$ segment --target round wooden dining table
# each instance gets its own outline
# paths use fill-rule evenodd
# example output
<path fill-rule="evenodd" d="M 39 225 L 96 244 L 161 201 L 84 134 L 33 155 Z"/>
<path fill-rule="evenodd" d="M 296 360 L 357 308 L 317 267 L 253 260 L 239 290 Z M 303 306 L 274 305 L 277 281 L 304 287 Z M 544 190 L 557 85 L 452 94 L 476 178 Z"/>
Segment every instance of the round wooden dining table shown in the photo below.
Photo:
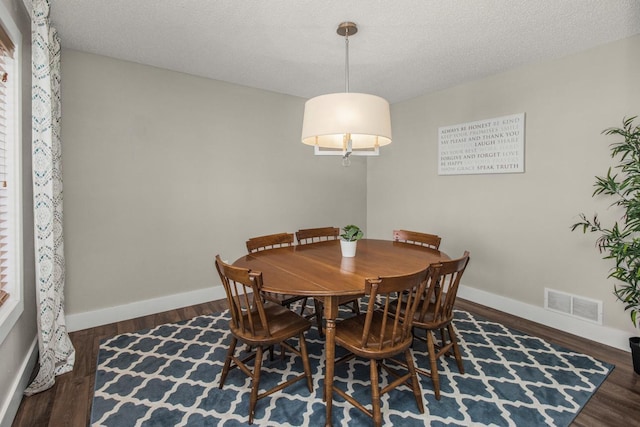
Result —
<path fill-rule="evenodd" d="M 262 272 L 264 291 L 293 295 L 301 295 L 319 298 L 324 300 L 326 370 L 325 370 L 324 393 L 326 405 L 326 426 L 331 426 L 332 414 L 332 387 L 334 374 L 335 352 L 335 324 L 338 313 L 338 302 L 340 297 L 351 295 L 355 296 L 364 295 L 365 279 L 414 273 L 426 268 L 429 264 L 450 259 L 446 254 L 440 251 L 412 244 L 392 241 L 369 239 L 360 239 L 358 243 L 355 257 L 347 258 L 341 256 L 340 242 L 336 240 L 265 250 L 245 255 L 234 262 L 235 266 Z"/>

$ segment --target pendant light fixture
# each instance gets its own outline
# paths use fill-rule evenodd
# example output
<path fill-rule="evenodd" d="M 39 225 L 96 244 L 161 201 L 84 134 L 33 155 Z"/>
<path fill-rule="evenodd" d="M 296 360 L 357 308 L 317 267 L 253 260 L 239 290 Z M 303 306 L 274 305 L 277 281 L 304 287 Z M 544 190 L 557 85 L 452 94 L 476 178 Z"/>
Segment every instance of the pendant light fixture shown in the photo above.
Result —
<path fill-rule="evenodd" d="M 305 104 L 302 131 L 302 143 L 314 146 L 315 155 L 341 155 L 345 166 L 350 165 L 350 155 L 379 155 L 379 147 L 391 143 L 391 127 L 389 103 L 384 99 L 378 96 L 367 94 L 349 92 L 349 37 L 357 33 L 357 25 L 352 22 L 343 22 L 338 26 L 337 33 L 345 38 L 345 92 L 322 95 L 309 99 Z"/>

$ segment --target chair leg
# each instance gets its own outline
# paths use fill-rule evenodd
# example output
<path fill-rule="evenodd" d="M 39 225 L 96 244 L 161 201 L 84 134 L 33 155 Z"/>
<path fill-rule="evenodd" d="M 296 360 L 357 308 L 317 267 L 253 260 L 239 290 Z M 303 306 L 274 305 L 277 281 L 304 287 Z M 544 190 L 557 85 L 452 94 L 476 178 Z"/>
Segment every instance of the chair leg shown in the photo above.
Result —
<path fill-rule="evenodd" d="M 252 382 L 252 386 L 250 398 L 249 417 L 249 424 L 253 424 L 254 414 L 255 416 L 255 407 L 258 399 L 257 399 L 259 387 L 261 367 L 263 354 L 263 350 L 262 346 L 258 346 L 256 350 L 256 356 L 254 366 Z"/>
<path fill-rule="evenodd" d="M 232 340 L 228 350 L 227 354 L 223 368 L 220 381 L 219 388 L 222 389 L 225 382 L 230 369 L 231 362 L 234 354 L 237 343 L 237 338 L 234 336 L 232 336 Z"/>
<path fill-rule="evenodd" d="M 303 365 L 307 380 L 307 385 L 310 392 L 313 392 L 312 375 L 308 355 L 305 337 L 304 338 L 304 333 L 300 333 L 299 337 L 300 349 Z"/>
<path fill-rule="evenodd" d="M 304 298 L 302 301 L 300 312 L 300 316 L 304 317 L 304 312 L 306 308 L 308 298 Z"/>
<path fill-rule="evenodd" d="M 427 344 L 429 356 L 430 363 L 431 377 L 433 384 L 435 396 L 437 400 L 440 400 L 440 395 L 439 378 L 434 340 L 432 331 L 426 329 L 427 339 Z"/>
<path fill-rule="evenodd" d="M 375 427 L 382 427 L 382 422 L 380 400 L 379 377 L 378 368 L 376 359 L 371 359 L 370 362 L 371 391 L 372 407 L 372 412 L 374 424 Z"/>
<path fill-rule="evenodd" d="M 422 393 L 417 375 L 415 368 L 412 352 L 408 349 L 405 352 L 405 356 L 408 369 L 411 375 L 412 387 L 415 399 L 416 399 L 417 407 L 420 413 L 424 413 L 424 407 Z"/>
<path fill-rule="evenodd" d="M 445 346 L 447 341 L 446 340 L 445 330 L 444 328 L 440 328 L 440 339 L 441 341 L 440 346 L 443 347 Z"/>
<path fill-rule="evenodd" d="M 317 328 L 320 336 L 324 338 L 323 325 L 323 313 L 324 307 L 322 303 L 316 299 L 314 299 L 314 304 L 316 315 L 315 313 Z"/>
<path fill-rule="evenodd" d="M 359 299 L 357 299 L 352 302 L 353 305 L 352 310 L 353 314 L 354 312 L 356 315 L 360 315 Z"/>
<path fill-rule="evenodd" d="M 453 323 L 450 323 L 448 326 L 449 337 L 450 337 L 456 362 L 460 373 L 464 375 L 464 367 L 463 362 L 460 350 L 457 341 L 457 337 Z"/>

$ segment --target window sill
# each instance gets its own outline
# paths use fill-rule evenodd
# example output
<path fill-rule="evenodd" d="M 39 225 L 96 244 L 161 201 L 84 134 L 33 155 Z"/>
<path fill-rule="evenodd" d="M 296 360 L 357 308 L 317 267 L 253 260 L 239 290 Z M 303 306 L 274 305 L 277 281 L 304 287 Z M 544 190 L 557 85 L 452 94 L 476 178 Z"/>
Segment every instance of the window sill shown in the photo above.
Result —
<path fill-rule="evenodd" d="M 10 297 L 0 308 L 0 345 L 2 344 L 23 312 L 23 301 L 20 299 Z"/>

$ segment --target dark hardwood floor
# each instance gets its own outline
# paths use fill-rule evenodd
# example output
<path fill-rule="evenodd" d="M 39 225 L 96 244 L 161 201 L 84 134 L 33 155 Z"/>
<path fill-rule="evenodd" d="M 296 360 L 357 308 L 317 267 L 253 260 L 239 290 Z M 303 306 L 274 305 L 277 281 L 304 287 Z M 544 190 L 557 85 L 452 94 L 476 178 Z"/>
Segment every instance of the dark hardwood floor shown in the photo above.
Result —
<path fill-rule="evenodd" d="M 51 389 L 33 396 L 23 398 L 19 410 L 12 427 L 65 426 L 87 426 L 89 421 L 98 349 L 100 340 L 119 334 L 152 327 L 165 323 L 174 322 L 220 311 L 226 308 L 226 301 L 215 301 L 84 330 L 71 333 L 71 338 L 76 350 L 76 363 L 73 372 L 58 377 L 55 384 Z M 457 307 L 563 346 L 615 365 L 614 370 L 576 418 L 572 426 L 640 426 L 640 376 L 633 372 L 630 353 L 603 345 L 482 306 L 463 300 L 458 300 Z"/>

